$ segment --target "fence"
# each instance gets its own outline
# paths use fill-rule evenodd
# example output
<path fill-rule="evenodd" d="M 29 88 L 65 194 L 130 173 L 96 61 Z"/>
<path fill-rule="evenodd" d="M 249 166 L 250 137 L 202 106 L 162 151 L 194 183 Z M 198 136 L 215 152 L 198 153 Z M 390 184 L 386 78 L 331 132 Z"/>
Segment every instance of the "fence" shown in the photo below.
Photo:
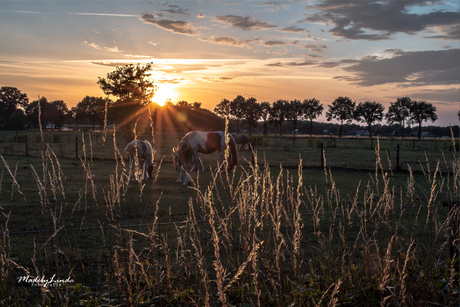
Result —
<path fill-rule="evenodd" d="M 297 167 L 301 158 L 303 167 L 332 167 L 363 170 L 375 170 L 377 159 L 386 170 L 404 170 L 423 171 L 430 167 L 435 168 L 438 162 L 441 170 L 450 170 L 453 154 L 458 154 L 459 139 L 439 138 L 424 138 L 420 139 L 388 137 L 381 138 L 359 137 L 344 137 L 340 138 L 329 136 L 284 135 L 280 137 L 275 135 L 267 136 L 252 136 L 259 163 L 267 163 L 273 166 L 283 165 L 283 167 Z M 5 155 L 15 155 L 40 156 L 48 145 L 59 158 L 70 158 L 113 159 L 115 146 L 122 154 L 127 141 L 120 135 L 115 135 L 111 133 L 93 132 L 80 133 L 76 132 L 48 132 L 41 134 L 37 132 L 3 132 L 0 136 L 0 154 Z M 150 140 L 154 144 L 155 152 L 155 161 L 172 162 L 171 148 L 177 145 L 183 135 L 174 133 L 157 133 L 154 138 L 151 134 L 141 135 L 137 138 Z M 246 165 L 252 159 L 251 152 L 240 152 L 240 161 Z M 217 158 L 213 155 L 201 156 L 204 163 L 214 163 Z"/>

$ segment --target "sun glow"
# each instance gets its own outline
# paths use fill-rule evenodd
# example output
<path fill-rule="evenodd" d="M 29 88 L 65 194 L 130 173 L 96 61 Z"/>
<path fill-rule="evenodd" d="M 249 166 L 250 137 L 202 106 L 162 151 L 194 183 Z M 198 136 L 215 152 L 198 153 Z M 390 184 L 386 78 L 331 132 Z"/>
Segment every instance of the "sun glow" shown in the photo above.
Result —
<path fill-rule="evenodd" d="M 169 99 L 173 101 L 176 99 L 177 93 L 175 89 L 175 85 L 171 84 L 160 84 L 162 85 L 158 85 L 158 87 L 156 91 L 152 100 L 154 102 L 161 106 L 163 106 L 166 102 Z"/>

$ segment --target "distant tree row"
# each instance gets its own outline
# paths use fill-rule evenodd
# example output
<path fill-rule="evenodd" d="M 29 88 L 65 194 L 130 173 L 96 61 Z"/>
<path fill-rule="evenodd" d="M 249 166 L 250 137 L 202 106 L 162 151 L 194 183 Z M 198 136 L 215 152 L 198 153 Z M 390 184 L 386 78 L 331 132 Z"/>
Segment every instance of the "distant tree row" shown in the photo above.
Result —
<path fill-rule="evenodd" d="M 396 102 L 391 102 L 386 114 L 384 114 L 385 107 L 381 103 L 373 101 L 360 102 L 358 105 L 348 97 L 338 97 L 329 106 L 325 115 L 328 121 L 335 119 L 340 122 L 340 127 L 337 135 L 342 136 L 343 124 L 346 123 L 350 124 L 353 121 L 361 122 L 367 124 L 370 137 L 372 134 L 372 126 L 381 121 L 385 118 L 389 124 L 399 123 L 401 127 L 401 135 L 403 135 L 405 125 L 410 123 L 418 125 L 418 136 L 420 139 L 422 122 L 430 120 L 433 122 L 437 120 L 436 108 L 430 103 L 412 100 L 408 97 L 397 98 Z M 239 123 L 247 124 L 250 132 L 250 133 L 260 119 L 264 122 L 264 134 L 267 134 L 267 122 L 273 124 L 279 128 L 280 136 L 282 132 L 282 126 L 285 121 L 290 121 L 293 125 L 295 134 L 297 123 L 302 120 L 306 120 L 310 121 L 311 131 L 313 130 L 313 121 L 323 113 L 324 108 L 320 101 L 314 98 L 301 100 L 277 100 L 271 104 L 267 102 L 258 103 L 256 99 L 252 97 L 246 99 L 243 96 L 239 95 L 232 100 L 224 99 L 215 107 L 214 112 L 220 116 L 232 119 L 237 122 L 237 133 L 239 133 Z"/>
<path fill-rule="evenodd" d="M 40 123 L 42 129 L 51 128 L 61 130 L 64 124 L 70 121 L 77 124 L 87 125 L 92 125 L 94 130 L 95 125 L 102 125 L 103 123 L 106 104 L 111 102 L 106 99 L 107 98 L 86 96 L 74 107 L 69 110 L 67 104 L 61 100 L 57 100 L 49 102 L 46 97 L 40 97 L 36 100 L 29 102 L 29 98 L 17 88 L 4 86 L 0 88 L 0 128 L 13 129 L 21 129 L 25 127 L 40 128 Z"/>

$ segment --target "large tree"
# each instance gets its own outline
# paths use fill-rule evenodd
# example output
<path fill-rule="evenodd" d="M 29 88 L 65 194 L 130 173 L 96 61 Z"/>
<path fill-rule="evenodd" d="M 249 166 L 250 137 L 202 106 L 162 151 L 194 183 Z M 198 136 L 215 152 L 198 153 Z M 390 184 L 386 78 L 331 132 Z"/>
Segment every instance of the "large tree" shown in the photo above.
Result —
<path fill-rule="evenodd" d="M 390 125 L 396 122 L 400 124 L 401 130 L 401 136 L 405 135 L 404 134 L 405 123 L 410 119 L 410 111 L 412 100 L 408 97 L 397 98 L 396 102 L 391 102 L 387 112 L 385 116 L 387 121 Z"/>
<path fill-rule="evenodd" d="M 414 123 L 418 124 L 418 129 L 417 136 L 420 140 L 421 134 L 421 126 L 422 122 L 430 120 L 434 123 L 438 118 L 436 111 L 436 107 L 431 104 L 424 101 L 413 101 L 410 107 L 410 121 Z"/>
<path fill-rule="evenodd" d="M 326 113 L 326 117 L 329 122 L 333 119 L 340 121 L 340 125 L 338 133 L 339 137 L 342 137 L 343 123 L 346 122 L 351 123 L 354 117 L 354 113 L 356 105 L 357 104 L 348 97 L 339 97 L 334 100 L 332 104 L 328 106 L 329 109 Z"/>
<path fill-rule="evenodd" d="M 243 123 L 248 124 L 249 134 L 252 135 L 252 128 L 256 128 L 257 126 L 257 121 L 260 117 L 261 113 L 261 108 L 259 102 L 258 104 L 256 98 L 250 97 L 245 100 L 244 107 L 244 112 L 242 118 Z"/>
<path fill-rule="evenodd" d="M 271 106 L 269 102 L 262 102 L 260 105 L 260 118 L 264 121 L 263 128 L 263 134 L 266 135 L 268 131 L 268 126 L 267 121 L 269 118 Z"/>
<path fill-rule="evenodd" d="M 284 122 L 286 119 L 286 112 L 289 105 L 289 101 L 285 100 L 280 99 L 280 100 L 275 101 L 272 105 L 269 112 L 270 117 L 269 118 L 269 122 L 274 124 L 274 125 L 279 127 L 279 131 L 280 137 L 282 134 L 282 130 L 283 132 L 282 126 Z"/>
<path fill-rule="evenodd" d="M 368 101 L 364 102 L 360 102 L 357 106 L 355 112 L 355 118 L 357 121 L 366 123 L 368 126 L 369 136 L 372 137 L 372 125 L 376 122 L 378 122 L 382 120 L 384 116 L 383 111 L 384 113 L 384 106 L 380 103 L 373 101 Z"/>
<path fill-rule="evenodd" d="M 298 121 L 302 119 L 304 110 L 303 106 L 301 101 L 296 99 L 289 102 L 286 106 L 286 119 L 292 123 L 293 124 L 294 136 L 293 145 L 295 146 L 296 135 L 297 125 Z"/>
<path fill-rule="evenodd" d="M 243 120 L 246 110 L 246 99 L 241 95 L 239 95 L 233 99 L 230 103 L 230 114 L 237 124 L 237 133 L 239 133 L 239 126 L 240 120 Z"/>
<path fill-rule="evenodd" d="M 215 113 L 219 116 L 224 117 L 222 118 L 230 117 L 231 111 L 230 104 L 231 104 L 230 100 L 226 99 L 222 99 L 220 103 L 216 105 L 216 106 L 214 109 L 214 113 Z"/>
<path fill-rule="evenodd" d="M 48 109 L 49 116 L 52 126 L 50 127 L 55 128 L 61 130 L 62 127 L 66 118 L 67 118 L 69 111 L 67 106 L 65 102 L 61 100 L 57 100 L 51 102 Z"/>
<path fill-rule="evenodd" d="M 25 110 L 29 102 L 27 95 L 16 88 L 12 87 L 5 86 L 0 88 L 0 122 L 6 126 L 12 126 L 15 124 L 10 122 L 10 118 L 12 114 L 18 111 L 24 113 Z"/>
<path fill-rule="evenodd" d="M 147 120 L 149 120 L 147 105 L 152 102 L 156 88 L 150 77 L 151 64 L 142 65 L 140 64 L 135 65 L 130 64 L 123 66 L 118 66 L 115 71 L 108 73 L 106 78 L 98 78 L 98 83 L 105 94 L 117 98 L 109 109 L 108 116 L 110 120 L 116 124 L 124 136 L 127 142 L 134 138 L 134 128 L 140 118 L 144 125 L 136 125 L 139 131 L 139 126 L 144 128 L 148 125 Z"/>
<path fill-rule="evenodd" d="M 106 103 L 109 108 L 111 102 L 108 98 L 98 97 L 94 97 L 86 96 L 72 109 L 72 113 L 78 123 L 91 124 L 94 131 L 96 123 L 97 124 L 102 127 L 105 117 Z"/>
<path fill-rule="evenodd" d="M 48 102 L 46 97 L 41 97 L 37 100 L 33 101 L 27 105 L 26 110 L 26 117 L 28 121 L 32 123 L 35 127 L 39 128 L 41 123 L 41 129 L 46 128 L 48 123 L 51 122 L 51 117 L 49 111 L 51 107 L 49 102 Z"/>
<path fill-rule="evenodd" d="M 303 110 L 304 118 L 310 121 L 310 136 L 312 136 L 313 128 L 313 120 L 320 116 L 322 113 L 324 108 L 322 104 L 320 104 L 320 101 L 314 98 L 310 99 L 304 99 L 302 107 L 303 107 Z"/>

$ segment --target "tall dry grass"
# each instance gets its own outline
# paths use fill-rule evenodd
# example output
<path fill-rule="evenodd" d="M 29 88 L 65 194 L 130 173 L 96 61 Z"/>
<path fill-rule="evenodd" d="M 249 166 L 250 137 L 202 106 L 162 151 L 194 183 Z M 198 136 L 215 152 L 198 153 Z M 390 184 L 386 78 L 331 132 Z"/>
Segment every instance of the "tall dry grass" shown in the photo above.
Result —
<path fill-rule="evenodd" d="M 153 201 L 145 191 L 147 186 L 160 184 L 155 180 L 139 180 L 137 204 L 130 204 L 134 208 L 140 208 L 139 225 L 146 221 L 148 230 L 134 230 L 123 223 L 123 209 L 129 188 L 128 171 L 122 153 L 114 146 L 115 163 L 108 190 L 101 189 L 93 172 L 91 144 L 84 144 L 84 154 L 80 161 L 85 177 L 85 186 L 73 202 L 65 189 L 66 177 L 56 156 L 48 145 L 42 154 L 42 170 L 31 167 L 41 207 L 41 214 L 48 217 L 53 229 L 52 233 L 39 233 L 46 241 L 38 247 L 34 242 L 33 254 L 27 264 L 17 262 L 11 251 L 15 243 L 11 241 L 8 212 L 2 212 L 0 255 L 0 305 L 97 306 L 101 305 L 156 306 L 399 306 L 431 305 L 457 306 L 459 302 L 458 231 L 451 223 L 459 214 L 460 163 L 456 152 L 451 173 L 441 173 L 437 165 L 423 170 L 429 189 L 419 186 L 410 170 L 404 194 L 392 185 L 392 173 L 384 167 L 377 149 L 375 171 L 366 182 L 359 183 L 355 191 L 345 191 L 350 200 L 345 201 L 330 169 L 323 169 L 327 193 L 320 193 L 317 186 L 305 186 L 301 159 L 296 173 L 257 162 L 236 173 L 221 172 L 213 174 L 209 186 L 199 186 L 199 178 L 191 188 L 196 192 L 184 206 L 188 211 L 186 218 L 180 223 L 161 222 L 158 212 L 163 196 Z M 33 286 L 20 281 L 25 275 L 39 279 L 53 274 L 72 280 L 51 287 Z M 63 212 L 84 212 L 77 234 L 69 234 L 63 218 Z M 1 155 L 8 176 L 12 178 L 11 198 L 25 198 L 15 173 Z M 146 205 L 155 206 L 154 215 L 148 218 L 144 213 Z M 443 201 L 455 208 L 447 214 L 441 205 Z M 83 227 L 88 220 L 94 225 L 90 233 Z M 456 244 L 454 255 L 450 254 L 452 243 Z M 139 173 L 139 163 L 134 164 Z"/>

